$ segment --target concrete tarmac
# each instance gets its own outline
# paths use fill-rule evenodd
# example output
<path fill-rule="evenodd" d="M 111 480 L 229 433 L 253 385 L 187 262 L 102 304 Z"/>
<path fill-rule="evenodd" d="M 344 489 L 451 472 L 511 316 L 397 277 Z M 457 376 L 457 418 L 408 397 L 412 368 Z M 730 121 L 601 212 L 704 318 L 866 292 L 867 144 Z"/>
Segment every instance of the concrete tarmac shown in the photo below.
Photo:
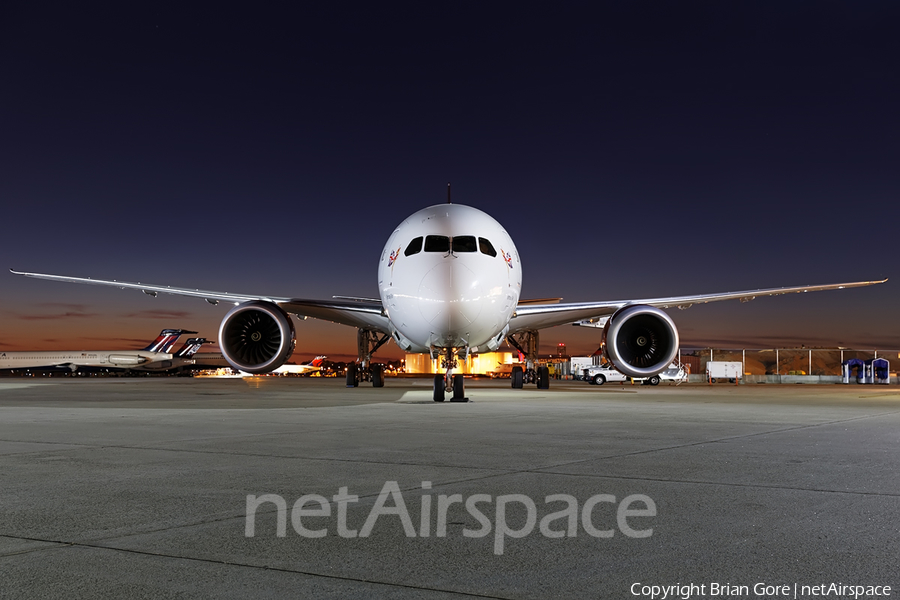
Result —
<path fill-rule="evenodd" d="M 388 380 L 385 389 L 347 389 L 342 381 L 307 378 L 30 380 L 0 379 L 0 597 L 18 598 L 650 598 L 655 586 L 697 585 L 671 597 L 794 597 L 814 597 L 810 585 L 890 586 L 895 597 L 900 591 L 900 393 L 894 386 L 591 386 L 578 382 L 551 382 L 551 390 L 510 390 L 508 381 L 467 381 L 470 403 L 432 403 L 429 380 Z M 248 496 L 269 498 L 248 519 Z M 340 494 L 359 497 L 355 502 L 334 500 Z"/>

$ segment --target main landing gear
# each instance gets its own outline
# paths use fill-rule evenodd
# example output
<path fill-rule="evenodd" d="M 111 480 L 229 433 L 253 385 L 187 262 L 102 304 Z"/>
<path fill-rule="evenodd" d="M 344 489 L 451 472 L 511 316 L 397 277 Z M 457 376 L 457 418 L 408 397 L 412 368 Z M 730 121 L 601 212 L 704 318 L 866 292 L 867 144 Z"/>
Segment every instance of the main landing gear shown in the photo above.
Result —
<path fill-rule="evenodd" d="M 434 391 L 433 400 L 436 402 L 445 402 L 445 393 L 452 393 L 451 402 L 468 402 L 469 400 L 465 395 L 463 374 L 452 374 L 453 369 L 457 368 L 458 362 L 453 348 L 446 348 L 441 361 L 441 366 L 445 371 L 445 375 L 435 374 L 434 379 Z"/>
<path fill-rule="evenodd" d="M 371 382 L 373 386 L 377 388 L 384 387 L 384 365 L 376 363 L 371 363 L 372 354 L 390 339 L 390 335 L 371 330 L 358 329 L 358 362 L 348 364 L 346 371 L 346 387 L 358 387 L 360 382 Z"/>
<path fill-rule="evenodd" d="M 346 373 L 346 383 L 347 387 L 358 387 L 359 383 L 364 382 L 371 382 L 373 386 L 377 388 L 384 387 L 384 365 L 376 363 L 364 368 L 354 362 L 347 365 Z"/>
<path fill-rule="evenodd" d="M 523 389 L 525 384 L 536 383 L 538 389 L 549 389 L 549 368 L 545 366 L 539 366 L 536 368 L 524 369 L 520 366 L 513 366 L 511 376 L 513 389 Z"/>
<path fill-rule="evenodd" d="M 525 384 L 537 384 L 537 389 L 549 389 L 549 368 L 545 366 L 535 366 L 538 354 L 539 335 L 537 329 L 508 335 L 506 340 L 525 357 L 525 368 L 518 366 L 512 367 L 511 380 L 513 389 L 522 389 Z"/>

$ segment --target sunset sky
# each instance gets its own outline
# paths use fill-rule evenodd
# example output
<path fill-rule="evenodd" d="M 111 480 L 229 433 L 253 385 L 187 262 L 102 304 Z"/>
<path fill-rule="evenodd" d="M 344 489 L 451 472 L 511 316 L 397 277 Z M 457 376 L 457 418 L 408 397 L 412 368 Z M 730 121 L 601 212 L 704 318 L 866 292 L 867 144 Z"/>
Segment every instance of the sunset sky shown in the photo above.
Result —
<path fill-rule="evenodd" d="M 523 259 L 523 298 L 562 297 L 567 301 L 621 299 L 889 278 L 882 286 L 700 306 L 672 313 L 686 345 L 727 347 L 820 346 L 900 349 L 900 279 L 896 247 L 900 225 L 900 9 L 887 2 L 463 3 L 308 3 L 275 7 L 125 3 L 96 5 L 25 3 L 0 9 L 0 193 L 3 268 L 295 297 L 376 296 L 376 259 L 393 228 L 414 210 L 445 201 L 446 182 L 453 182 L 453 201 L 483 209 L 507 227 Z M 0 272 L 0 350 L 132 348 L 145 345 L 164 327 L 187 327 L 213 339 L 226 309 L 197 300 L 19 278 Z M 298 324 L 297 358 L 354 354 L 355 329 L 310 320 Z M 599 344 L 599 330 L 562 327 L 541 332 L 543 352 L 564 341 L 572 354 L 591 352 Z M 392 344 L 378 355 L 401 356 Z"/>

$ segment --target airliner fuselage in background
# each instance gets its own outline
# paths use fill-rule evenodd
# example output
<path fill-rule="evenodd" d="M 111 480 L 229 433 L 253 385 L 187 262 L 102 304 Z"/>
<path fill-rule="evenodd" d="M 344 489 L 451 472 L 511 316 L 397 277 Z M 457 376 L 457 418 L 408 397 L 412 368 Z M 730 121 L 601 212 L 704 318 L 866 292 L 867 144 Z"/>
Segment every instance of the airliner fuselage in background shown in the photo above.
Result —
<path fill-rule="evenodd" d="M 370 364 L 372 354 L 391 338 L 406 352 L 427 353 L 441 360 L 445 375 L 435 375 L 434 400 L 443 401 L 445 391 L 452 391 L 454 400 L 464 400 L 462 375 L 452 376 L 458 360 L 470 354 L 496 350 L 505 339 L 526 355 L 527 372 L 513 373 L 513 387 L 522 387 L 523 382 L 534 381 L 542 388 L 549 385 L 546 367 L 535 369 L 540 329 L 571 323 L 603 325 L 602 340 L 609 359 L 618 370 L 631 377 L 648 377 L 667 369 L 677 354 L 679 343 L 675 322 L 661 309 L 729 299 L 749 300 L 761 296 L 866 286 L 886 280 L 633 300 L 561 303 L 556 299 L 526 302 L 521 299 L 522 263 L 510 235 L 496 220 L 476 208 L 450 203 L 427 207 L 408 217 L 392 232 L 379 259 L 378 276 L 379 299 L 339 296 L 323 300 L 219 292 L 148 284 L 12 271 L 16 274 L 43 279 L 135 289 L 152 296 L 162 293 L 199 297 L 212 304 L 227 302 L 235 305 L 224 317 L 219 330 L 219 347 L 234 369 L 251 373 L 268 373 L 285 363 L 295 347 L 295 330 L 289 314 L 326 320 L 358 328 L 358 363 L 348 367 L 348 386 L 369 378 L 376 387 L 384 384 L 382 366 Z"/>
<path fill-rule="evenodd" d="M 6 352 L 0 353 L 0 370 L 30 370 L 54 368 L 67 369 L 74 372 L 80 368 L 100 368 L 129 369 L 147 363 L 172 359 L 172 355 L 167 353 L 156 353 L 140 351 L 58 351 L 36 352 Z"/>
<path fill-rule="evenodd" d="M 307 363 L 298 365 L 296 364 L 285 364 L 270 372 L 273 374 L 286 375 L 293 375 L 310 374 L 322 370 L 324 360 L 328 357 L 324 356 L 318 356 Z M 252 374 L 244 373 L 245 376 L 252 376 Z"/>
<path fill-rule="evenodd" d="M 0 353 L 0 370 L 68 369 L 74 372 L 80 368 L 101 369 L 130 370 L 172 359 L 173 355 L 168 352 L 183 333 L 197 333 L 178 329 L 166 329 L 161 331 L 158 337 L 145 348 L 140 350 L 53 351 L 22 352 L 18 351 L 4 352 Z"/>

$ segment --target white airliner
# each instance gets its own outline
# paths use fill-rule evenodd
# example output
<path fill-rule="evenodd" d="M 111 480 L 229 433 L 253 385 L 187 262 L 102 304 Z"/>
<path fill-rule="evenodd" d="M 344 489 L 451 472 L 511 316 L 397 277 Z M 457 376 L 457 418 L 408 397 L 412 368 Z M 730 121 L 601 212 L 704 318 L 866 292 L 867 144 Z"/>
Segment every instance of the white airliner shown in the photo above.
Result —
<path fill-rule="evenodd" d="M 526 356 L 526 371 L 519 368 L 512 374 L 512 387 L 521 388 L 524 382 L 534 382 L 544 389 L 550 384 L 546 367 L 535 369 L 539 329 L 573 323 L 604 325 L 602 337 L 607 355 L 618 370 L 631 377 L 650 377 L 669 367 L 678 352 L 679 338 L 674 322 L 662 309 L 729 299 L 747 301 L 762 296 L 866 286 L 887 280 L 645 299 L 570 303 L 560 303 L 556 300 L 521 301 L 522 267 L 516 247 L 507 231 L 488 214 L 468 206 L 448 203 L 427 207 L 408 217 L 393 231 L 379 259 L 378 276 L 379 299 L 338 296 L 325 300 L 220 292 L 148 284 L 12 271 L 19 275 L 43 279 L 135 289 L 152 296 L 162 293 L 198 297 L 214 305 L 224 301 L 236 305 L 225 316 L 219 329 L 219 347 L 234 369 L 251 373 L 267 373 L 284 364 L 294 349 L 295 331 L 288 313 L 357 327 L 359 363 L 350 363 L 347 374 L 347 386 L 356 386 L 360 380 L 371 380 L 376 388 L 385 384 L 381 365 L 371 364 L 371 354 L 392 338 L 405 352 L 426 353 L 441 360 L 445 374 L 434 376 L 434 401 L 443 401 L 445 392 L 452 392 L 454 400 L 465 401 L 462 375 L 452 375 L 459 359 L 473 353 L 493 351 L 506 339 Z"/>
<path fill-rule="evenodd" d="M 296 364 L 285 364 L 273 370 L 262 375 L 298 375 L 316 372 L 322 370 L 322 363 L 326 356 L 319 356 L 308 363 L 298 365 Z M 252 373 L 244 371 L 240 371 L 236 374 L 241 377 L 255 377 L 261 375 L 260 373 Z M 221 354 L 222 362 L 228 363 Z M 227 364 L 222 366 L 228 366 Z"/>
<path fill-rule="evenodd" d="M 309 362 L 305 364 L 285 364 L 270 372 L 271 374 L 288 375 L 295 375 L 311 373 L 322 370 L 323 361 L 328 357 L 324 356 L 317 356 Z M 244 376 L 253 375 L 249 373 L 244 373 Z"/>
<path fill-rule="evenodd" d="M 190 362 L 193 367 L 200 370 L 220 369 L 224 368 L 233 373 L 230 375 L 216 375 L 219 377 L 254 377 L 260 375 L 243 371 L 233 372 L 232 367 L 225 358 L 222 353 L 210 352 L 212 353 L 199 353 L 195 354 Z M 309 362 L 304 364 L 285 364 L 265 374 L 268 375 L 296 375 L 312 373 L 321 370 L 326 356 L 317 356 Z"/>
<path fill-rule="evenodd" d="M 197 333 L 178 329 L 163 329 L 155 340 L 142 350 L 82 351 L 4 352 L 0 353 L 0 370 L 68 369 L 73 372 L 79 369 L 105 369 L 128 370 L 163 361 L 170 360 L 174 357 L 168 352 L 183 333 Z"/>

